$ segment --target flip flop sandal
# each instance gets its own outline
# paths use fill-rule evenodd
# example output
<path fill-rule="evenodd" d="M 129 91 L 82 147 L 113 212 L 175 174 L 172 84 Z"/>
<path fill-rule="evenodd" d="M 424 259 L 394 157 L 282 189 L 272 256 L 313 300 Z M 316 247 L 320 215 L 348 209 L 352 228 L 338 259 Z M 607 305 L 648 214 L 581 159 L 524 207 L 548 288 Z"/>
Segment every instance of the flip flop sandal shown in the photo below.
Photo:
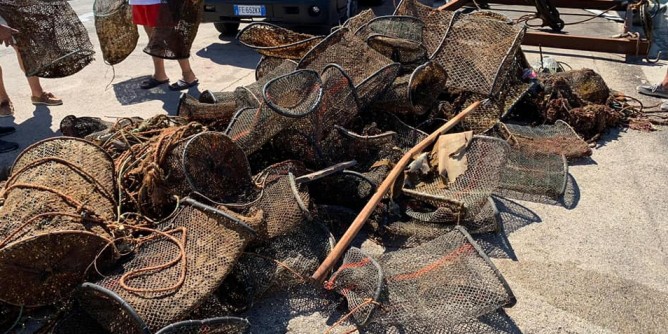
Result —
<path fill-rule="evenodd" d="M 141 83 L 140 88 L 145 89 L 151 89 L 161 85 L 169 82 L 169 79 L 164 80 L 160 81 L 156 80 L 156 79 L 152 77 L 148 80 Z"/>
<path fill-rule="evenodd" d="M 184 90 L 194 86 L 198 85 L 199 81 L 196 79 L 189 83 L 188 83 L 183 80 L 179 80 L 173 84 L 169 85 L 170 90 L 177 91 Z"/>

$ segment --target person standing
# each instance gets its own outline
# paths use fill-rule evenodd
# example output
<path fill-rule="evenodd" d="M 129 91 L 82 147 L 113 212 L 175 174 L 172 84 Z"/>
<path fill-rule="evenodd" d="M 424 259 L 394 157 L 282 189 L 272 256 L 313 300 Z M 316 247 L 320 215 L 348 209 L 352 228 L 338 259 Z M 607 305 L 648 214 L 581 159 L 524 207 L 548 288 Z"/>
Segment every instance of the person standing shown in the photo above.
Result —
<path fill-rule="evenodd" d="M 150 39 L 156 27 L 162 27 L 176 24 L 165 19 L 166 15 L 161 15 L 160 12 L 169 10 L 168 4 L 164 3 L 160 0 L 129 0 L 129 3 L 132 7 L 133 21 L 135 24 L 143 26 Z M 182 72 L 182 78 L 168 86 L 172 90 L 183 90 L 197 85 L 199 82 L 190 65 L 189 59 L 177 59 Z M 154 67 L 154 72 L 152 76 L 149 80 L 143 82 L 140 87 L 143 89 L 150 89 L 168 83 L 169 79 L 166 73 L 164 65 L 164 59 L 158 57 L 152 56 Z"/>

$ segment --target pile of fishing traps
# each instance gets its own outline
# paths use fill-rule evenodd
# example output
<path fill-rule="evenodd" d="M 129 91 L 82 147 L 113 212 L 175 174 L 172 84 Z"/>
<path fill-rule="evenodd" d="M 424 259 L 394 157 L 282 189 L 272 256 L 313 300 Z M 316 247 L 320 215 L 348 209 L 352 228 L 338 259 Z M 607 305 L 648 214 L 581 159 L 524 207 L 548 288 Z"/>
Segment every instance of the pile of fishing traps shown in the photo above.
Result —
<path fill-rule="evenodd" d="M 205 91 L 198 98 L 182 94 L 177 117 L 126 118 L 109 125 L 96 118 L 66 117 L 61 125 L 63 133 L 80 138 L 62 137 L 35 143 L 18 157 L 3 188 L 0 217 L 0 314 L 20 317 L 24 309 L 56 304 L 59 311 L 44 324 L 57 333 L 213 333 L 286 332 L 288 324 L 266 324 L 268 314 L 282 314 L 288 319 L 316 314 L 328 319 L 312 328 L 319 332 L 422 333 L 467 327 L 516 301 L 511 289 L 471 235 L 499 232 L 500 219 L 494 196 L 509 196 L 532 200 L 559 199 L 566 190 L 568 160 L 592 154 L 586 142 L 564 121 L 537 126 L 506 121 L 520 101 L 535 93 L 536 82 L 523 77 L 528 66 L 519 46 L 525 30 L 498 15 L 481 12 L 470 14 L 434 10 L 413 0 L 403 0 L 392 16 L 376 17 L 369 9 L 350 19 L 325 37 L 298 33 L 266 23 L 252 23 L 239 33 L 240 42 L 261 54 L 254 83 L 228 92 Z M 484 102 L 450 133 L 440 136 L 433 147 L 416 156 L 372 214 L 361 235 L 383 247 L 381 253 L 351 247 L 323 284 L 309 279 L 361 209 L 402 156 L 443 123 L 476 101 Z M 199 18 L 197 2 L 175 2 L 186 8 L 155 32 L 194 36 Z M 115 24 L 127 24 L 127 8 L 122 1 L 96 1 L 96 28 L 111 34 Z M 186 58 L 193 40 L 184 37 L 185 45 L 169 44 L 169 38 L 160 38 L 166 45 L 149 44 L 147 52 L 165 58 Z M 130 53 L 110 41 L 103 53 L 109 63 L 120 61 Z M 132 31 L 122 38 L 131 42 L 137 38 Z"/>

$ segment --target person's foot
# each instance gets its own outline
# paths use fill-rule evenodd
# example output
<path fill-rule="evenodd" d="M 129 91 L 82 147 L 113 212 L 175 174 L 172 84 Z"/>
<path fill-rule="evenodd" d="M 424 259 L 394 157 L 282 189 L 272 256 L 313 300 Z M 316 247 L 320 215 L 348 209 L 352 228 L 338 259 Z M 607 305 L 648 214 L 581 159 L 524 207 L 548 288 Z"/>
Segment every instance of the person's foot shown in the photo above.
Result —
<path fill-rule="evenodd" d="M 0 117 L 8 117 L 13 115 L 14 113 L 14 109 L 12 104 L 11 101 L 7 100 L 5 101 L 0 102 Z"/>
<path fill-rule="evenodd" d="M 64 104 L 63 103 L 63 101 L 55 96 L 54 94 L 47 92 L 43 92 L 41 96 L 37 97 L 38 96 L 32 96 L 31 98 L 33 106 L 34 105 L 56 106 Z"/>
<path fill-rule="evenodd" d="M 659 84 L 649 84 L 641 85 L 637 87 L 637 92 L 644 95 L 652 96 L 662 98 L 667 98 L 668 100 L 668 88 L 663 86 L 661 83 L 657 83 Z"/>
<path fill-rule="evenodd" d="M 141 89 L 151 89 L 167 83 L 169 82 L 169 78 L 162 80 L 158 80 L 153 77 L 151 77 L 151 78 L 143 82 L 140 86 Z"/>
<path fill-rule="evenodd" d="M 169 86 L 170 90 L 177 91 L 184 90 L 192 87 L 198 85 L 199 82 L 198 79 L 194 79 L 193 81 L 187 82 L 183 80 L 179 80 Z"/>
<path fill-rule="evenodd" d="M 17 143 L 0 140 L 0 153 L 4 153 L 16 150 L 19 146 Z"/>

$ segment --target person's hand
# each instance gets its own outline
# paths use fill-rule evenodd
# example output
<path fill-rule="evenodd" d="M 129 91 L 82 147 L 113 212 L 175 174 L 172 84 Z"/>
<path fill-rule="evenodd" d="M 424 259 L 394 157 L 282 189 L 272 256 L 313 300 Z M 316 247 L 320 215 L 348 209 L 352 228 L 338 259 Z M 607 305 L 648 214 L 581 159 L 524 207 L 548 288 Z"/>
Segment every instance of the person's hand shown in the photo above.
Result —
<path fill-rule="evenodd" d="M 19 32 L 19 31 L 3 24 L 0 24 L 0 41 L 6 45 L 4 46 L 12 46 L 14 43 L 13 35 Z"/>

